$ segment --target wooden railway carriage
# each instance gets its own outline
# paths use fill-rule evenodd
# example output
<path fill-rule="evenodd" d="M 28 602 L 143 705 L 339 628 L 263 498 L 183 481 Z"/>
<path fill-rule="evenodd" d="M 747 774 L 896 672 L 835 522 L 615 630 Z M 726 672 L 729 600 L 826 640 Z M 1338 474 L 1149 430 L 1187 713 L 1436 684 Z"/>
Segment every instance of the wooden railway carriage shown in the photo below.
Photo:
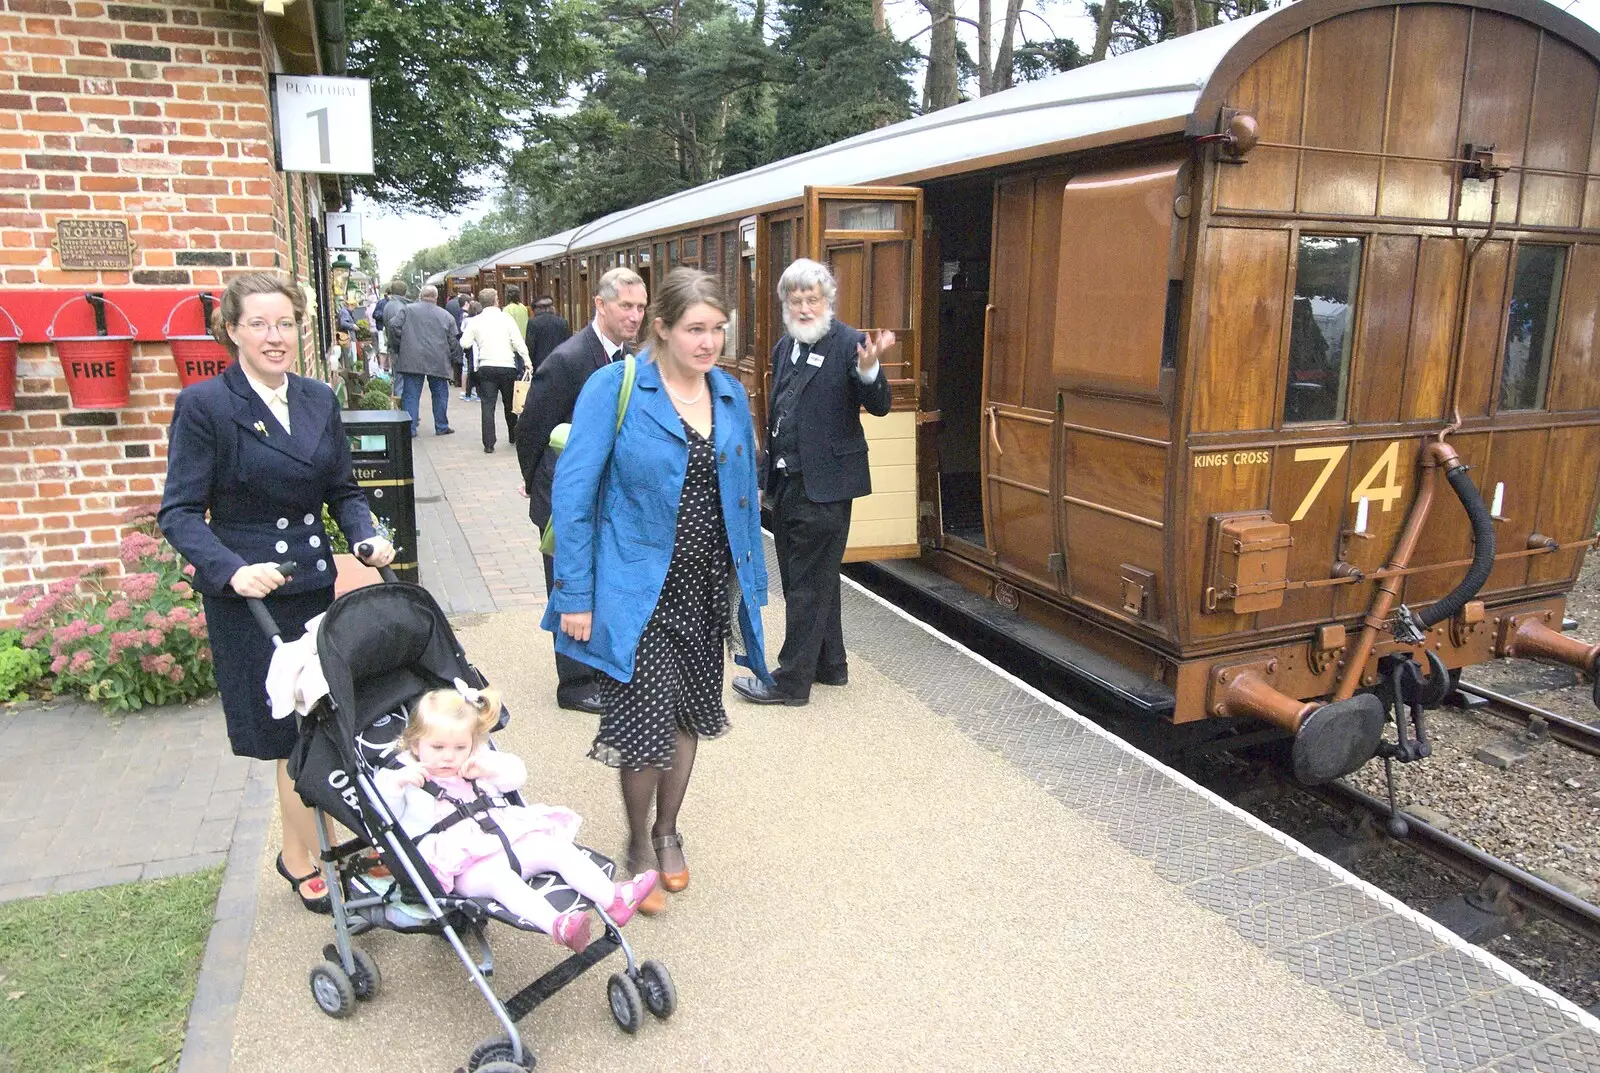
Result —
<path fill-rule="evenodd" d="M 657 270 L 692 263 L 720 277 L 737 304 L 725 360 L 764 408 L 769 348 L 782 330 L 774 287 L 779 271 L 799 254 L 829 261 L 840 280 L 838 315 L 859 328 L 896 330 L 894 413 L 870 423 L 874 494 L 856 506 L 850 556 L 908 559 L 1010 609 L 1076 675 L 1126 706 L 1179 723 L 1249 715 L 1295 733 L 1304 776 L 1326 778 L 1372 756 L 1384 710 L 1370 694 L 1397 684 L 1410 700 L 1437 700 L 1444 670 L 1510 653 L 1562 660 L 1592 674 L 1599 649 L 1562 637 L 1563 599 L 1592 540 L 1600 449 L 1600 130 L 1600 34 L 1541 0 L 1421 3 L 1307 0 L 946 110 L 605 218 L 563 236 L 564 251 L 539 267 L 572 282 L 565 296 L 575 327 L 587 320 L 587 281 L 614 262 Z M 1404 760 L 1427 752 L 1387 745 Z"/>

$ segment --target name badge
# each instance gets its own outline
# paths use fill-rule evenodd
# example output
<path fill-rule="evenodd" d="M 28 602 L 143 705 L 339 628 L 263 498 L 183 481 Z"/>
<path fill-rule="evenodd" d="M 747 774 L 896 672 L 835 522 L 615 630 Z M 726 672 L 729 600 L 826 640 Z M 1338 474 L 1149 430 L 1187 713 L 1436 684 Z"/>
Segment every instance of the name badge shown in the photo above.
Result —
<path fill-rule="evenodd" d="M 824 355 L 814 352 L 807 355 L 806 361 L 809 366 L 820 367 L 824 361 Z"/>

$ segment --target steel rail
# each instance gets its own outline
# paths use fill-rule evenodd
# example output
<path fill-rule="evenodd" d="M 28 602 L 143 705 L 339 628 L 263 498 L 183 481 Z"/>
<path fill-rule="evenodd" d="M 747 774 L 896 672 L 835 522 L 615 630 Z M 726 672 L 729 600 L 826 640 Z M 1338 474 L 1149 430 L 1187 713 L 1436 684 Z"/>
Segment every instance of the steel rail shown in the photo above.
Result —
<path fill-rule="evenodd" d="M 1551 738 L 1568 747 L 1593 755 L 1600 756 L 1600 726 L 1588 724 L 1538 707 L 1509 696 L 1462 680 L 1457 683 L 1456 689 L 1465 694 L 1487 700 L 1494 714 L 1527 726 L 1537 717 L 1547 724 Z"/>
<path fill-rule="evenodd" d="M 1600 942 L 1600 908 L 1550 883 L 1416 818 L 1402 809 L 1400 814 L 1410 829 L 1403 841 L 1452 870 L 1480 882 L 1494 875 L 1508 883 L 1508 896 L 1522 907 L 1592 941 Z M 1386 802 L 1354 787 L 1335 782 L 1313 787 L 1292 783 L 1296 788 L 1337 807 L 1354 804 L 1386 822 L 1392 815 Z"/>

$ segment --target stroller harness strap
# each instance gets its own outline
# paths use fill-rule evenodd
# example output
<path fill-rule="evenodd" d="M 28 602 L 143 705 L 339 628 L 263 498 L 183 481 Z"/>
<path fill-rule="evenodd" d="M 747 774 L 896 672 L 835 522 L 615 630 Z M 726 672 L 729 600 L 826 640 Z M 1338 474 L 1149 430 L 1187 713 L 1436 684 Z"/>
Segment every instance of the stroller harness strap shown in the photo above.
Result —
<path fill-rule="evenodd" d="M 508 802 L 504 797 L 487 793 L 479 787 L 477 780 L 467 780 L 475 795 L 470 801 L 463 801 L 447 793 L 443 787 L 430 779 L 424 781 L 421 788 L 438 800 L 454 805 L 452 812 L 440 819 L 416 841 L 437 834 L 465 821 L 473 821 L 485 832 L 495 835 L 501 843 L 510 866 L 519 876 L 522 872 L 521 865 L 513 850 L 510 839 L 490 813 L 494 808 L 507 806 Z"/>

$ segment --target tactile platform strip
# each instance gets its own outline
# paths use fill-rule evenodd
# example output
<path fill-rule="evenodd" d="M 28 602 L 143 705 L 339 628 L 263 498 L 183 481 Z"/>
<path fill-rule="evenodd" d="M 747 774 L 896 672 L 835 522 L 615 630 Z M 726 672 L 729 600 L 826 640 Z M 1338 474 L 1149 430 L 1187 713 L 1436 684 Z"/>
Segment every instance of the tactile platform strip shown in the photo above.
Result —
<path fill-rule="evenodd" d="M 1186 888 L 1185 893 L 1196 902 L 1224 915 L 1230 915 L 1263 903 L 1283 900 L 1302 892 L 1336 886 L 1339 880 L 1313 862 L 1297 855 L 1288 855 L 1285 849 L 1285 856 L 1261 865 L 1202 879 Z"/>
<path fill-rule="evenodd" d="M 1074 730 L 1083 730 L 1053 707 L 1042 703 L 1030 695 L 1024 694 L 1029 703 L 976 709 L 949 716 L 968 737 L 979 744 L 999 749 L 1004 741 L 1013 739 L 1017 730 L 1045 722 L 1060 722 Z"/>
<path fill-rule="evenodd" d="M 1580 1030 L 1557 1038 L 1544 1040 L 1524 1051 L 1496 1063 L 1492 1068 L 1492 1073 L 1600 1073 L 1600 1038 L 1589 1032 Z"/>
<path fill-rule="evenodd" d="M 1437 939 L 1419 925 L 1396 915 L 1384 915 L 1356 927 L 1344 929 L 1306 941 L 1290 945 L 1274 952 L 1273 957 L 1285 963 L 1294 974 L 1307 981 L 1331 989 L 1349 978 L 1364 976 L 1390 965 L 1442 949 Z"/>
<path fill-rule="evenodd" d="M 1354 886 L 1342 885 L 1297 895 L 1285 901 L 1260 905 L 1229 917 L 1230 923 L 1247 939 L 1272 951 L 1321 935 L 1335 932 L 1381 915 L 1387 910 Z"/>
<path fill-rule="evenodd" d="M 1423 1062 L 1430 1070 L 1466 1071 L 1532 1046 L 1544 1037 L 1560 1035 L 1576 1026 L 1551 1007 L 1524 991 L 1508 988 L 1453 1006 L 1423 1019 L 1389 1030 L 1389 1041 L 1402 1048 L 1409 1057 Z"/>
<path fill-rule="evenodd" d="M 1112 839 L 1137 856 L 1146 858 L 1184 846 L 1226 837 L 1244 825 L 1210 807 L 1210 803 L 1194 793 L 1172 793 L 1128 801 L 1117 801 L 1103 807 L 1100 825 Z"/>
<path fill-rule="evenodd" d="M 1360 1016 L 1373 1029 L 1387 1028 L 1422 1017 L 1470 998 L 1475 992 L 1472 977 L 1452 971 L 1457 967 L 1448 960 L 1446 951 L 1437 951 L 1419 959 L 1390 966 L 1371 975 L 1348 980 L 1332 989 L 1333 996 L 1348 1012 Z"/>
<path fill-rule="evenodd" d="M 1245 829 L 1230 837 L 1175 848 L 1155 855 L 1152 861 L 1155 871 L 1167 881 L 1180 885 L 1270 861 L 1283 856 L 1287 851 L 1281 844 L 1259 832 Z"/>

